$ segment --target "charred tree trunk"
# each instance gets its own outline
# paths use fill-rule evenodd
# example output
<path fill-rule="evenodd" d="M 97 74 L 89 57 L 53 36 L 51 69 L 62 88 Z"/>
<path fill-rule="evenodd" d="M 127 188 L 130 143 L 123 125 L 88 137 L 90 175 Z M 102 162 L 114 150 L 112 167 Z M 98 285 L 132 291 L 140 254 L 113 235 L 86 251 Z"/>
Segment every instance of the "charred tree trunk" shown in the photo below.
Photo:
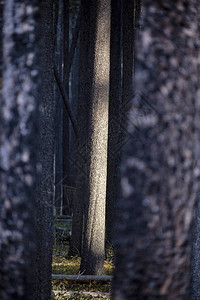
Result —
<path fill-rule="evenodd" d="M 82 10 L 80 30 L 80 47 L 79 74 L 78 99 L 77 117 L 78 125 L 78 129 L 77 146 L 76 155 L 72 158 L 76 171 L 76 191 L 73 203 L 72 233 L 70 246 L 69 255 L 77 255 L 81 256 L 82 246 L 83 222 L 85 191 L 85 181 L 88 167 L 87 158 L 87 137 L 88 131 L 89 101 L 88 103 L 89 95 L 89 79 L 87 70 L 89 54 L 88 53 L 88 46 L 89 24 L 88 14 L 89 12 L 90 4 L 88 0 L 87 1 L 81 0 L 81 10 Z"/>
<path fill-rule="evenodd" d="M 3 13 L 4 1 L 2 0 L 0 0 L 0 89 L 1 91 L 2 81 L 2 71 L 3 55 Z"/>
<path fill-rule="evenodd" d="M 134 41 L 135 35 L 134 22 L 135 0 L 124 0 L 122 6 L 122 11 L 123 35 L 122 43 L 123 49 L 123 63 L 122 86 L 122 113 L 121 128 L 123 140 L 125 139 L 126 131 L 125 129 L 127 121 L 127 115 L 130 108 L 131 100 L 133 97 L 134 70 Z M 121 141 L 121 142 L 123 146 L 123 142 Z"/>
<path fill-rule="evenodd" d="M 56 134 L 55 141 L 54 170 L 55 174 L 54 175 L 55 189 L 54 193 L 55 193 L 54 203 L 56 211 L 56 215 L 61 215 L 62 199 L 62 182 L 63 178 L 62 165 L 62 141 L 63 107 L 63 101 L 56 81 L 54 84 L 54 95 L 56 111 Z M 55 50 L 54 57 L 56 66 L 60 74 L 62 74 L 62 47 L 63 43 L 62 42 L 63 38 L 62 33 L 62 15 L 59 13 L 62 9 L 60 1 L 55 2 L 54 15 L 54 44 Z"/>
<path fill-rule="evenodd" d="M 6 0 L 4 9 L 3 63 L 4 61 L 3 74 L 3 84 L 2 97 L 0 101 L 0 214 L 0 299 L 8 300 L 15 299 L 33 299 L 34 277 L 34 272 L 35 242 L 36 236 L 34 228 L 35 215 L 36 211 L 35 200 L 36 168 L 37 161 L 36 159 L 38 135 L 38 100 L 40 84 L 38 80 L 38 73 L 40 70 L 38 58 L 39 57 L 38 34 L 40 31 L 38 27 L 38 7 L 39 1 L 28 1 L 22 2 L 18 0 L 12 1 Z"/>
<path fill-rule="evenodd" d="M 89 117 L 88 150 L 87 155 L 89 164 L 88 167 L 88 172 L 86 176 L 85 193 L 86 201 L 85 206 L 85 227 L 83 252 L 81 264 L 81 271 L 87 274 L 102 274 L 104 261 L 105 225 L 105 208 L 106 188 L 107 166 L 107 150 L 108 128 L 108 113 L 109 91 L 109 62 L 110 40 L 110 1 L 104 0 L 99 0 L 95 1 L 90 1 L 89 14 L 90 29 L 89 34 L 89 55 L 88 70 L 90 86 L 89 105 Z"/>
<path fill-rule="evenodd" d="M 70 154 L 69 147 L 70 140 L 69 139 L 69 117 L 67 112 L 65 108 L 63 110 L 63 179 L 62 183 L 63 187 L 63 214 L 65 215 L 69 215 L 70 213 L 70 206 L 69 195 L 68 186 L 73 185 L 71 184 L 70 169 L 70 162 L 69 158 Z M 63 3 L 63 84 L 69 99 L 69 80 L 68 67 L 69 61 L 68 63 L 69 51 L 69 0 L 64 0 Z"/>
<path fill-rule="evenodd" d="M 120 124 L 121 94 L 121 0 L 112 0 L 111 3 L 111 28 L 110 51 L 110 84 L 109 107 L 109 122 L 108 145 L 108 161 L 107 180 L 106 215 L 106 238 L 109 243 L 112 243 L 114 226 L 114 223 L 116 215 L 115 211 L 116 209 L 116 200 L 118 196 L 119 192 L 119 174 L 120 156 L 121 144 L 120 137 L 121 129 Z"/>
<path fill-rule="evenodd" d="M 199 118 L 200 109 L 199 104 L 199 8 L 198 1 L 157 1 L 144 0 L 143 15 L 143 30 L 140 32 L 136 47 L 136 96 L 133 101 L 129 116 L 128 131 L 130 135 L 130 141 L 125 149 L 122 167 L 122 196 L 119 206 L 119 215 L 117 229 L 117 245 L 116 266 L 113 287 L 113 299 L 190 299 L 190 276 L 192 236 L 192 226 L 199 185 L 199 176 L 200 172 L 199 163 L 199 131 L 200 127 Z M 195 295 L 193 299 L 199 299 Z"/>
<path fill-rule="evenodd" d="M 52 183 L 54 157 L 55 121 L 55 107 L 53 91 L 54 82 L 53 71 L 54 39 L 53 38 L 53 0 L 46 0 L 41 3 L 42 21 L 42 35 L 43 37 L 41 47 L 41 65 L 43 72 L 41 89 L 40 90 L 40 134 L 39 157 L 40 168 L 37 192 L 37 244 L 36 267 L 36 278 L 34 299 L 41 300 L 50 299 L 51 291 L 51 273 L 52 251 L 52 246 L 53 238 L 52 234 L 53 216 L 53 181 Z"/>

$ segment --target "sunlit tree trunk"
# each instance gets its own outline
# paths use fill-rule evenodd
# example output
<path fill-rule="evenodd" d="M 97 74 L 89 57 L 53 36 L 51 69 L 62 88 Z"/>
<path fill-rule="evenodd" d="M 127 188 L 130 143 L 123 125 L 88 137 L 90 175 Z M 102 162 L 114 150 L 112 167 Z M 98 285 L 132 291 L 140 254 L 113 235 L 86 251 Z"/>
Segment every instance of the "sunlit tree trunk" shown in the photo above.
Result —
<path fill-rule="evenodd" d="M 109 76 L 109 63 L 110 41 L 110 1 L 105 0 L 89 1 L 90 5 L 88 15 L 90 25 L 89 38 L 88 36 L 89 53 L 88 70 L 90 86 L 89 105 L 90 108 L 89 115 L 88 152 L 87 151 L 88 163 L 88 172 L 86 177 L 85 194 L 86 199 L 85 206 L 85 226 L 83 252 L 81 264 L 81 271 L 87 274 L 102 274 L 103 270 L 104 256 L 105 230 L 105 209 L 106 187 L 107 163 L 107 150 L 108 128 Z"/>
<path fill-rule="evenodd" d="M 191 299 L 190 284 L 191 253 L 192 239 L 192 228 L 199 184 L 199 157 L 200 153 L 199 140 L 200 123 L 199 118 L 200 107 L 199 102 L 199 6 L 198 1 L 157 1 L 144 0 L 143 15 L 143 27 L 136 45 L 136 95 L 133 101 L 129 116 L 128 131 L 130 135 L 130 141 L 125 149 L 122 165 L 122 176 L 121 180 L 122 196 L 118 209 L 119 213 L 116 245 L 117 243 L 116 266 L 113 285 L 113 299 Z M 193 300 L 200 298 L 194 292 Z"/>
<path fill-rule="evenodd" d="M 53 0 L 46 0 L 41 3 L 42 23 L 42 42 L 40 46 L 41 51 L 40 53 L 42 73 L 40 92 L 40 131 L 39 160 L 39 166 L 40 170 L 38 178 L 37 197 L 37 243 L 36 266 L 36 278 L 34 299 L 41 300 L 50 299 L 51 291 L 51 273 L 52 251 L 52 243 L 53 241 L 52 236 L 53 214 L 53 185 L 52 178 L 53 174 L 54 152 L 55 128 L 55 107 L 53 91 L 54 84 L 53 69 L 53 54 L 54 46 L 53 31 L 54 33 L 53 24 Z"/>
<path fill-rule="evenodd" d="M 33 268 L 35 253 L 35 242 L 36 238 L 34 222 L 36 209 L 35 200 L 36 170 L 36 159 L 38 135 L 38 111 L 39 87 L 38 73 L 40 70 L 38 58 L 39 54 L 38 35 L 40 31 L 38 25 L 39 18 L 38 11 L 39 1 L 33 1 L 5 0 L 4 13 L 3 60 L 4 64 L 3 71 L 3 83 L 2 98 L 0 98 L 0 212 L 0 299 L 8 300 L 19 299 L 33 299 L 34 275 Z M 2 8 L 2 2 L 0 8 Z"/>

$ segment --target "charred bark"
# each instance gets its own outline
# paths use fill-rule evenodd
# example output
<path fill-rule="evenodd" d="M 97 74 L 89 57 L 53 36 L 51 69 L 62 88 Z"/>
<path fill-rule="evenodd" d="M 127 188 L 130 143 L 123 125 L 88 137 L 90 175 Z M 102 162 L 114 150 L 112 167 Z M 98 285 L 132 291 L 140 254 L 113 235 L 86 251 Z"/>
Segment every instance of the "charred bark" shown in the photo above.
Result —
<path fill-rule="evenodd" d="M 3 34 L 3 84 L 2 97 L 0 101 L 0 214 L 0 299 L 8 300 L 15 299 L 32 299 L 34 286 L 34 269 L 35 246 L 36 234 L 34 230 L 35 226 L 36 201 L 35 197 L 36 177 L 38 129 L 38 100 L 40 84 L 38 77 L 40 69 L 38 57 L 39 57 L 38 33 L 40 32 L 38 25 L 39 17 L 38 6 L 40 1 L 26 1 L 22 2 L 18 0 L 12 1 L 7 0 L 4 7 Z"/>
<path fill-rule="evenodd" d="M 39 154 L 38 152 L 40 168 L 38 176 L 37 197 L 37 228 L 37 243 L 35 285 L 35 290 L 34 299 L 43 300 L 50 299 L 51 293 L 51 273 L 52 251 L 53 237 L 52 233 L 53 219 L 53 199 L 54 191 L 52 178 L 54 173 L 54 152 L 55 130 L 55 108 L 53 88 L 54 88 L 53 66 L 54 44 L 53 34 L 54 30 L 53 25 L 53 0 L 46 0 L 41 3 L 42 22 L 42 26 L 41 30 L 42 34 L 42 39 L 40 47 L 41 51 L 40 53 L 42 72 L 42 83 L 40 89 L 40 133 Z"/>
<path fill-rule="evenodd" d="M 112 243 L 113 239 L 114 231 L 114 225 L 116 214 L 116 200 L 119 194 L 119 172 L 120 162 L 121 142 L 120 137 L 121 129 L 120 125 L 121 119 L 120 120 L 121 98 L 121 31 L 121 0 L 115 1 L 111 1 L 111 28 L 110 51 L 110 82 L 109 105 L 109 110 L 108 153 L 107 185 L 106 204 L 106 238 L 109 243 Z"/>
<path fill-rule="evenodd" d="M 116 266 L 113 287 L 113 299 L 190 299 L 190 272 L 191 262 L 192 228 L 199 184 L 199 103 L 199 56 L 199 8 L 198 1 L 154 1 L 144 0 L 143 15 L 143 30 L 138 33 L 139 38 L 136 44 L 136 92 L 129 115 L 128 131 L 130 136 L 130 141 L 125 149 L 122 167 L 122 196 L 118 207 L 119 213 L 118 221 Z"/>

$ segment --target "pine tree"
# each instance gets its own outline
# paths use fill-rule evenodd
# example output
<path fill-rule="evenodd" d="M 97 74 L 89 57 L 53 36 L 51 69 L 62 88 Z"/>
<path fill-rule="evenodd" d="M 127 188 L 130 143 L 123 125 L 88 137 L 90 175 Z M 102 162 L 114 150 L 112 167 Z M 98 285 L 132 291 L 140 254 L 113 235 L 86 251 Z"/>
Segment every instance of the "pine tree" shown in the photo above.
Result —
<path fill-rule="evenodd" d="M 130 140 L 125 150 L 122 165 L 122 196 L 118 207 L 119 215 L 118 221 L 116 265 L 113 288 L 113 299 L 190 299 L 191 294 L 190 287 L 191 250 L 192 242 L 192 229 L 199 185 L 199 111 L 199 43 L 197 43 L 199 35 L 199 8 L 198 1 L 157 1 L 143 0 L 143 28 L 138 34 L 138 39 L 136 43 L 136 65 L 135 84 L 136 92 L 129 115 L 128 131 L 130 135 Z M 193 299 L 198 299 L 197 285 L 196 285 Z"/>
<path fill-rule="evenodd" d="M 88 173 L 86 174 L 85 193 L 85 225 L 83 251 L 81 265 L 81 271 L 87 274 L 101 274 L 103 271 L 105 239 L 105 209 L 106 187 L 107 163 L 107 150 L 108 128 L 109 76 L 109 62 L 110 40 L 110 1 L 104 0 L 99 0 L 95 1 L 90 1 L 88 16 L 90 24 L 89 39 L 88 41 L 89 49 L 88 72 L 89 76 L 89 119 L 88 142 Z"/>
<path fill-rule="evenodd" d="M 53 238 L 52 234 L 53 220 L 53 196 L 54 192 L 52 179 L 54 171 L 54 163 L 55 119 L 55 107 L 53 90 L 54 86 L 53 68 L 54 40 L 53 34 L 54 30 L 53 25 L 53 0 L 46 0 L 41 3 L 41 16 L 42 14 L 41 30 L 42 38 L 40 48 L 40 62 L 42 70 L 41 78 L 40 95 L 39 99 L 40 103 L 40 137 L 38 153 L 39 167 L 38 182 L 36 194 L 37 196 L 37 225 L 36 229 L 37 233 L 37 247 L 36 258 L 35 281 L 35 290 L 34 299 L 43 300 L 50 299 L 51 291 L 51 272 L 52 254 Z"/>
<path fill-rule="evenodd" d="M 34 277 L 34 271 L 35 244 L 36 236 L 34 226 L 36 207 L 35 191 L 36 183 L 36 169 L 37 159 L 36 159 L 38 135 L 38 125 L 39 121 L 38 114 L 40 79 L 38 75 L 41 70 L 39 63 L 39 46 L 38 42 L 39 26 L 39 20 L 38 9 L 39 1 L 30 1 L 8 0 L 4 2 L 3 37 L 3 82 L 2 97 L 0 101 L 0 215 L 0 299 L 10 300 L 13 299 L 33 299 Z"/>

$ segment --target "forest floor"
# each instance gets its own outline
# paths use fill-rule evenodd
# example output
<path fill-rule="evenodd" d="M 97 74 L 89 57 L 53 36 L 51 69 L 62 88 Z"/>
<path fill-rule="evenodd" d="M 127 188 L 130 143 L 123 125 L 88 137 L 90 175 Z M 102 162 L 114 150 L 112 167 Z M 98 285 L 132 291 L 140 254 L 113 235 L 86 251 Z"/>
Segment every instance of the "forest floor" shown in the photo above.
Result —
<path fill-rule="evenodd" d="M 111 282 L 95 281 L 82 282 L 70 281 L 63 279 L 52 279 L 52 299 L 59 300 L 92 299 L 102 299 L 106 300 L 111 299 L 109 295 L 111 291 Z M 58 242 L 54 246 L 53 257 L 52 270 L 52 274 L 57 275 L 57 274 L 68 275 L 80 275 L 80 270 L 79 272 L 81 257 L 67 257 L 68 249 L 67 243 L 58 243 Z M 106 259 L 104 265 L 104 275 L 112 276 L 113 271 L 114 267 L 113 260 L 113 251 L 111 247 L 107 247 L 106 252 Z M 65 227 L 64 225 L 59 224 L 59 227 Z M 56 233 L 57 242 L 58 241 L 58 236 Z"/>

